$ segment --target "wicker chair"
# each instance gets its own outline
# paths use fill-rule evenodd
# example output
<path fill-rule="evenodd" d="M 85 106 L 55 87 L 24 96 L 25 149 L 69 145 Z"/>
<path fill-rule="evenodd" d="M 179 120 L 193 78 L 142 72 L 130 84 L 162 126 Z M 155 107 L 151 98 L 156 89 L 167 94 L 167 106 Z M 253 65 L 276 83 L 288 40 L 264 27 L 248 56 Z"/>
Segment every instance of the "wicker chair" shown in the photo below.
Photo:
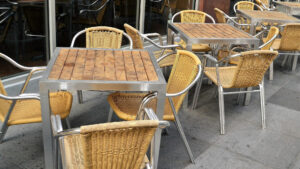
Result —
<path fill-rule="evenodd" d="M 255 0 L 256 3 L 264 10 L 269 10 L 267 11 L 275 10 L 275 8 L 270 6 L 270 4 L 269 0 Z"/>
<path fill-rule="evenodd" d="M 237 23 L 240 21 L 236 20 L 239 18 L 235 17 L 231 17 L 226 14 L 226 13 L 221 10 L 217 8 L 214 8 L 215 14 L 216 14 L 217 22 L 220 23 L 225 23 L 232 24 L 236 27 L 240 29 L 242 29 L 247 26 L 248 27 L 251 25 L 249 24 L 241 23 Z"/>
<path fill-rule="evenodd" d="M 129 35 L 128 35 L 124 32 L 121 30 L 115 28 L 103 26 L 97 26 L 99 27 L 94 27 L 86 28 L 86 29 L 79 32 L 73 37 L 70 48 L 74 47 L 75 42 L 78 37 L 83 34 L 86 33 L 86 48 L 102 48 L 117 49 L 121 48 L 121 46 L 123 35 L 128 39 L 130 47 L 131 50 L 132 48 L 132 40 Z M 77 91 L 78 97 L 78 101 L 80 104 L 83 103 L 83 95 L 82 91 Z"/>
<path fill-rule="evenodd" d="M 215 23 L 215 21 L 212 16 L 211 16 L 204 12 L 195 10 L 183 10 L 173 15 L 172 20 L 173 23 L 175 19 L 175 18 L 180 15 L 180 22 L 183 23 L 205 23 L 206 19 L 206 17 L 210 19 L 212 23 Z M 211 51 L 211 49 L 208 44 L 193 44 L 192 47 L 192 51 L 195 52 L 207 52 Z M 179 41 L 181 42 L 175 42 L 175 44 L 177 44 L 181 45 L 185 50 L 186 48 L 186 42 L 182 40 Z"/>
<path fill-rule="evenodd" d="M 57 144 L 57 138 L 59 138 L 63 168 L 72 168 L 85 169 L 89 168 L 96 169 L 101 169 L 112 168 L 119 169 L 128 168 L 133 169 L 152 168 L 152 160 L 154 157 L 151 150 L 150 156 L 151 154 L 150 162 L 146 154 L 153 136 L 157 128 L 164 128 L 170 125 L 167 121 L 159 121 L 152 109 L 144 108 L 137 112 L 141 118 L 146 120 L 139 120 L 120 122 L 107 123 L 101 124 L 82 126 L 79 128 L 63 131 L 63 130 L 59 116 L 52 116 L 51 118 L 53 133 L 56 139 L 55 143 Z"/>
<path fill-rule="evenodd" d="M 173 65 L 176 55 L 176 53 L 174 53 L 176 48 L 183 48 L 179 45 L 163 45 L 162 39 L 160 34 L 156 33 L 152 33 L 144 34 L 140 33 L 138 30 L 127 24 L 124 24 L 125 29 L 128 35 L 132 38 L 133 44 L 133 48 L 136 49 L 144 49 L 143 40 L 145 40 L 149 42 L 155 46 L 156 47 L 160 49 L 161 50 L 155 51 L 154 52 L 154 56 L 158 59 L 162 57 L 164 57 L 164 55 L 170 55 L 158 63 L 160 67 L 165 67 Z M 155 43 L 150 37 L 158 37 L 160 41 L 160 44 Z"/>
<path fill-rule="evenodd" d="M 45 70 L 47 67 L 28 67 L 20 65 L 10 58 L 4 54 L 0 53 L 0 57 L 10 63 L 17 68 L 26 71 L 30 71 L 30 72 L 18 96 L 8 96 L 3 85 L 0 80 L 0 120 L 2 124 L 0 132 L 0 142 L 1 144 L 6 133 L 9 126 L 23 124 L 35 123 L 42 122 L 40 101 L 39 94 L 35 93 L 24 93 L 32 76 L 35 72 Z M 57 92 L 49 94 L 50 100 L 50 106 L 53 113 L 54 114 L 60 115 L 63 119 L 67 118 L 70 112 L 72 103 L 72 95 L 68 92 Z M 70 127 L 68 120 L 67 122 L 68 126 Z"/>
<path fill-rule="evenodd" d="M 167 87 L 167 91 L 166 95 L 168 98 L 165 103 L 165 109 L 163 119 L 165 120 L 174 121 L 188 152 L 190 159 L 194 164 L 194 160 L 192 152 L 187 141 L 177 114 L 188 91 L 198 80 L 200 76 L 201 72 L 201 63 L 198 57 L 194 54 L 188 51 L 178 50 L 176 58 L 168 81 Z M 109 115 L 108 121 L 110 121 L 113 113 L 113 110 L 121 119 L 128 120 L 134 120 L 136 117 L 136 113 L 139 109 L 138 104 L 144 96 L 144 94 L 138 93 L 115 93 L 108 96 L 108 101 L 111 107 Z M 156 110 L 156 100 L 150 103 L 150 107 Z"/>
<path fill-rule="evenodd" d="M 271 48 L 274 50 L 281 52 L 279 53 L 285 55 L 285 57 L 281 65 L 282 66 L 284 66 L 287 60 L 288 56 L 293 56 L 294 58 L 292 65 L 292 71 L 295 71 L 297 66 L 298 58 L 299 53 L 296 53 L 300 51 L 300 46 L 299 42 L 300 38 L 300 24 L 298 23 L 293 23 L 289 24 L 283 25 L 284 27 L 283 31 L 281 33 L 281 38 L 279 39 L 275 39 L 275 40 Z"/>
<path fill-rule="evenodd" d="M 219 98 L 220 122 L 220 133 L 225 135 L 225 120 L 224 99 L 224 95 L 236 94 L 254 92 L 260 92 L 261 110 L 261 114 L 262 126 L 263 130 L 266 126 L 265 121 L 265 108 L 264 91 L 264 87 L 263 78 L 265 73 L 275 58 L 278 54 L 278 52 L 265 50 L 256 50 L 252 51 L 243 52 L 238 54 L 232 55 L 228 58 L 240 57 L 240 60 L 237 66 L 220 67 L 217 65 L 224 60 L 217 61 L 217 59 L 207 54 L 205 56 L 210 60 L 216 63 L 216 67 L 206 67 L 204 71 L 205 75 L 215 84 L 218 86 Z M 259 86 L 258 90 L 247 91 L 243 91 L 223 92 L 224 89 L 257 87 L 255 86 Z"/>

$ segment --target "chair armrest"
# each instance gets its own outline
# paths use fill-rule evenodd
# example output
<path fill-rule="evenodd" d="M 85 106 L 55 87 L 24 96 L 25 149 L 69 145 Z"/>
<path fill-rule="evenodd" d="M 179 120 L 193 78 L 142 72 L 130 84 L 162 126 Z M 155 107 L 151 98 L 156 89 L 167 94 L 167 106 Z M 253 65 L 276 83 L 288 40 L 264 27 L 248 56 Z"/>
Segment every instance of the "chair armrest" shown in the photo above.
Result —
<path fill-rule="evenodd" d="M 28 94 L 23 94 L 16 96 L 8 96 L 0 94 L 0 98 L 7 100 L 16 100 L 14 101 L 19 100 L 26 100 L 31 99 L 40 100 L 40 98 L 39 94 L 33 93 L 26 93 Z"/>
<path fill-rule="evenodd" d="M 104 4 L 97 9 L 84 9 L 80 10 L 80 12 L 78 13 L 82 14 L 86 12 L 96 12 L 100 11 L 107 5 L 110 0 L 107 0 Z"/>
<path fill-rule="evenodd" d="M 95 5 L 98 1 L 99 3 L 99 0 L 95 0 L 95 1 L 89 4 L 78 4 L 78 6 L 80 6 L 89 7 Z"/>
<path fill-rule="evenodd" d="M 160 45 L 163 45 L 163 41 L 161 35 L 158 33 L 149 33 L 145 34 L 142 34 L 145 36 L 149 38 L 150 37 L 158 37 L 160 42 Z"/>
<path fill-rule="evenodd" d="M 183 94 L 189 90 L 199 79 L 201 75 L 202 71 L 202 68 L 200 64 L 198 66 L 198 72 L 195 78 L 186 88 L 179 92 L 175 93 L 166 93 L 166 96 L 169 97 L 175 97 Z"/>
<path fill-rule="evenodd" d="M 214 57 L 208 54 L 207 54 L 202 55 L 211 61 L 215 62 L 216 63 L 220 62 Z"/>
<path fill-rule="evenodd" d="M 162 46 L 164 45 L 159 45 L 155 43 L 155 42 L 148 37 L 143 34 L 140 34 L 142 38 L 148 41 L 156 47 L 162 49 L 166 49 L 175 48 L 179 47 L 183 49 L 183 47 L 182 46 L 178 44 L 174 45 L 166 45 Z"/>
<path fill-rule="evenodd" d="M 175 52 L 170 52 L 172 53 L 168 53 L 158 58 L 157 61 L 158 63 L 167 57 L 171 55 L 176 54 Z M 162 51 L 162 53 L 163 53 L 163 52 Z"/>

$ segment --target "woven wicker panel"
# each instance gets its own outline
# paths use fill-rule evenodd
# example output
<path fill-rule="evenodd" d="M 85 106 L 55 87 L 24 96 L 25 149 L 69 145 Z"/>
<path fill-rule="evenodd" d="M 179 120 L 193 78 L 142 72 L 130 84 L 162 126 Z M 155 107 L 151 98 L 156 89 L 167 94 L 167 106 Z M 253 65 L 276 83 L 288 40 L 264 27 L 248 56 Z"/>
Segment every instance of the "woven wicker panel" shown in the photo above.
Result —
<path fill-rule="evenodd" d="M 184 10 L 180 12 L 181 19 L 181 23 L 204 23 L 205 21 L 206 13 L 200 11 L 192 10 Z"/>
<path fill-rule="evenodd" d="M 117 122 L 105 124 L 101 124 L 81 127 L 81 145 L 84 162 L 83 163 L 85 169 L 109 169 L 107 168 L 116 169 L 139 169 L 144 159 L 146 153 L 148 149 L 149 145 L 158 125 L 158 121 L 147 120 L 143 121 Z"/>
<path fill-rule="evenodd" d="M 262 50 L 260 51 L 254 51 L 242 52 L 241 55 L 239 64 L 237 66 L 236 72 L 235 72 L 232 83 L 232 88 L 244 88 L 254 86 L 256 86 L 260 84 L 265 73 L 268 69 L 270 65 L 278 54 L 278 52 L 266 51 L 267 50 Z"/>
<path fill-rule="evenodd" d="M 122 41 L 123 31 L 118 29 L 109 27 L 99 26 L 100 27 L 95 27 L 87 28 L 86 31 L 86 47 L 89 48 L 102 48 L 119 49 L 121 46 Z"/>
<path fill-rule="evenodd" d="M 141 37 L 138 32 L 138 30 L 137 30 L 131 26 L 127 24 L 124 24 L 125 29 L 127 33 L 131 38 L 133 42 L 133 49 L 144 49 L 143 44 L 142 38 Z"/>
<path fill-rule="evenodd" d="M 287 24 L 284 29 L 282 33 L 280 34 L 282 35 L 279 50 L 294 51 L 299 51 L 300 49 L 300 25 L 299 23 L 295 24 L 297 23 L 293 24 Z"/>
<path fill-rule="evenodd" d="M 168 82 L 167 87 L 167 93 L 176 93 L 181 91 L 187 87 L 194 79 L 196 75 L 198 72 L 198 66 L 200 63 L 200 61 L 196 55 L 191 52 L 187 51 L 185 51 L 179 50 L 177 54 Z M 179 109 L 185 96 L 188 93 L 186 93 L 176 97 L 171 98 L 173 99 L 174 105 L 177 111 Z"/>
<path fill-rule="evenodd" d="M 217 20 L 218 23 L 227 23 L 226 19 L 223 13 L 224 12 L 217 8 L 214 8 L 215 13 Z"/>
<path fill-rule="evenodd" d="M 254 10 L 254 3 L 253 2 L 245 1 L 239 1 L 241 2 L 237 2 L 237 4 L 236 8 L 239 10 Z"/>

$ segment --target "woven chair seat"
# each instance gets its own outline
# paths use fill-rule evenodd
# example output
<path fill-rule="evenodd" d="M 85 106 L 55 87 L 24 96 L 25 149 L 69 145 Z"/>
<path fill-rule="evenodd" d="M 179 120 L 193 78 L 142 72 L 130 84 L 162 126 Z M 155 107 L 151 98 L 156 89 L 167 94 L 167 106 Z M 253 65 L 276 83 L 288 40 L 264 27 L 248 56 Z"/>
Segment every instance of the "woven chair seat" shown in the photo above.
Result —
<path fill-rule="evenodd" d="M 14 108 L 8 121 L 8 126 L 13 125 L 22 124 L 33 123 L 42 122 L 41 111 L 41 106 L 40 101 L 31 99 L 27 100 L 18 100 Z M 72 96 L 70 93 L 66 92 L 59 92 L 55 93 L 50 93 L 50 103 L 51 109 L 54 114 L 59 114 L 62 118 L 66 118 L 69 114 L 71 109 L 72 100 Z M 3 114 L 3 112 L 7 113 L 12 102 L 7 100 L 4 100 L 0 99 L 1 104 L 0 109 L 0 120 L 3 122 L 5 118 L 6 114 Z"/>
<path fill-rule="evenodd" d="M 176 57 L 176 53 L 173 54 L 168 56 L 159 62 L 159 66 L 162 67 L 172 66 L 174 63 Z M 158 59 L 158 58 L 166 54 L 174 52 L 173 50 L 167 49 L 166 49 L 163 54 L 163 55 L 161 55 L 162 50 L 156 51 L 154 53 L 155 58 Z"/>
<path fill-rule="evenodd" d="M 237 66 L 232 66 L 228 67 L 219 67 L 220 79 L 221 84 L 223 88 L 232 88 L 233 84 L 233 78 L 237 68 Z M 217 79 L 216 68 L 214 67 L 206 67 L 204 72 L 206 76 L 210 79 L 217 85 Z"/>
<path fill-rule="evenodd" d="M 211 51 L 211 49 L 208 44 L 193 44 L 192 47 L 192 51 L 195 52 L 206 52 Z M 175 42 L 175 44 L 179 44 L 180 45 L 185 49 L 186 49 L 186 42 L 182 40 L 179 41 L 181 42 Z"/>
<path fill-rule="evenodd" d="M 136 118 L 136 113 L 138 112 L 140 104 L 136 104 L 141 102 L 142 100 L 146 94 L 138 93 L 114 93 L 108 96 L 108 101 L 111 107 L 120 118 L 128 121 L 131 120 L 135 120 Z M 171 121 L 175 121 L 170 104 L 168 100 L 165 101 L 165 106 L 163 120 Z M 154 100 L 149 103 L 149 107 L 150 107 L 154 110 L 156 110 L 156 99 L 152 99 Z"/>
<path fill-rule="evenodd" d="M 140 120 L 142 121 L 121 122 L 117 122 L 84 126 L 80 128 L 81 132 L 80 134 L 76 134 L 62 137 L 65 161 L 67 168 L 76 169 L 84 169 L 88 168 L 95 169 L 104 169 L 111 168 L 120 169 L 125 168 L 140 169 L 144 169 L 145 163 L 149 162 L 147 156 L 142 157 L 146 152 L 152 137 L 158 125 L 158 121 L 148 120 Z"/>

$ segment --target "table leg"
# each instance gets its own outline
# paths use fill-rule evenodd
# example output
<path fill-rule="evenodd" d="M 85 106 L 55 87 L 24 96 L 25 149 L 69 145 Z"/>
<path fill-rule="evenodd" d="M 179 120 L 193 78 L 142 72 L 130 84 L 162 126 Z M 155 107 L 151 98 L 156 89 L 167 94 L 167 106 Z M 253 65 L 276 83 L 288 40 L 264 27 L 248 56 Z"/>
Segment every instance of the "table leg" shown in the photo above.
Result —
<path fill-rule="evenodd" d="M 50 107 L 49 103 L 48 90 L 46 89 L 41 85 L 40 86 L 40 96 L 41 100 L 42 116 L 43 137 L 44 149 L 44 155 L 45 165 L 45 169 L 54 169 L 54 155 L 52 133 L 50 117 Z"/>
<path fill-rule="evenodd" d="M 253 21 L 249 21 L 251 22 L 250 29 L 250 33 L 251 35 L 255 35 L 256 31 L 256 26 L 255 28 L 256 23 L 255 25 Z"/>
<path fill-rule="evenodd" d="M 160 147 L 161 135 L 161 129 L 158 128 L 154 136 L 154 140 L 153 145 L 154 143 L 154 147 L 152 151 L 154 155 L 154 164 L 153 169 L 157 169 L 158 167 L 158 163 Z M 161 120 L 163 119 L 164 110 L 165 102 L 165 97 L 166 93 L 165 86 L 163 88 L 158 91 L 157 104 L 157 108 L 156 110 L 158 118 Z"/>

